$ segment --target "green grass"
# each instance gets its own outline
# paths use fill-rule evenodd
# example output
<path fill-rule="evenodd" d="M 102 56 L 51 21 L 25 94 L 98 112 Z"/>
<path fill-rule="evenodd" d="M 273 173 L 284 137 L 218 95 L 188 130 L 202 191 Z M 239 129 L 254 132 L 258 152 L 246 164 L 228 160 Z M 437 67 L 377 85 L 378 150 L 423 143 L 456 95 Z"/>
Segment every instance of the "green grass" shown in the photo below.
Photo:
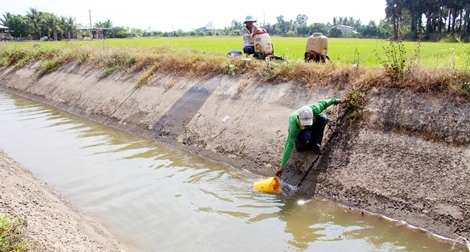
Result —
<path fill-rule="evenodd" d="M 242 39 L 239 37 L 174 37 L 170 38 L 150 38 L 116 39 L 85 41 L 34 42 L 6 43 L 9 47 L 24 48 L 30 47 L 34 45 L 40 45 L 41 48 L 79 46 L 88 45 L 100 47 L 113 47 L 136 48 L 168 45 L 177 49 L 194 49 L 209 52 L 220 53 L 223 57 L 231 50 L 241 50 L 242 46 Z M 389 46 L 390 42 L 385 40 L 369 39 L 350 39 L 328 38 L 328 55 L 332 61 L 349 65 L 353 64 L 361 66 L 371 66 L 369 67 L 381 66 L 381 58 L 385 57 L 385 49 Z M 450 68 L 465 69 L 469 68 L 470 52 L 470 45 L 462 43 L 447 43 L 421 42 L 419 48 L 417 42 L 403 42 L 406 50 L 406 58 L 411 58 L 419 52 L 419 64 L 427 67 Z M 303 59 L 307 38 L 298 38 L 274 37 L 271 38 L 276 56 L 283 56 L 292 61 Z"/>
<path fill-rule="evenodd" d="M 85 65 L 102 70 L 101 79 L 115 73 L 131 76 L 138 74 L 138 86 L 142 86 L 164 75 L 170 74 L 174 78 L 209 78 L 220 75 L 240 76 L 252 82 L 268 82 L 273 84 L 293 81 L 310 89 L 314 89 L 319 85 L 331 85 L 349 89 L 379 87 L 410 89 L 419 92 L 447 92 L 454 95 L 465 97 L 470 97 L 470 48 L 469 44 L 451 43 L 435 43 L 393 42 L 382 40 L 352 39 L 329 39 L 329 56 L 332 61 L 327 64 L 304 62 L 303 57 L 307 38 L 294 38 L 272 37 L 276 55 L 286 57 L 288 61 L 268 61 L 258 60 L 244 61 L 241 57 L 227 58 L 227 53 L 231 50 L 241 48 L 241 38 L 233 37 L 181 37 L 173 38 L 109 39 L 110 40 L 0 43 L 0 66 L 24 67 L 34 62 L 41 62 L 37 70 L 40 75 L 51 73 L 69 62 Z"/>

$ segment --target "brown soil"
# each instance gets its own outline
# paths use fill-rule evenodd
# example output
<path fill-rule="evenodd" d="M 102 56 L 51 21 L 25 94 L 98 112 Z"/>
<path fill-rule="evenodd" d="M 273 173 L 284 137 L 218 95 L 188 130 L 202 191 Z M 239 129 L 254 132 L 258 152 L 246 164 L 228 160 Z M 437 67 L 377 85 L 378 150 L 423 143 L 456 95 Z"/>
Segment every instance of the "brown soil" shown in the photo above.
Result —
<path fill-rule="evenodd" d="M 345 115 L 341 106 L 332 106 L 326 112 L 331 118 L 323 144 L 324 152 L 321 156 L 294 152 L 282 177 L 285 182 L 299 186 L 300 193 L 332 200 L 340 204 L 397 219 L 452 239 L 470 236 L 470 189 L 467 185 L 470 178 L 470 102 L 438 94 L 414 93 L 406 90 L 382 89 L 367 91 L 362 109 Z M 330 97 L 345 98 L 347 91 L 327 86 L 316 86 L 313 90 L 291 83 L 272 84 L 252 82 L 246 79 L 221 76 L 209 80 L 189 79 L 174 79 L 170 76 L 160 76 L 143 87 L 136 88 L 136 77 L 116 74 L 100 79 L 100 71 L 70 64 L 55 72 L 39 78 L 34 67 L 16 69 L 11 67 L 0 69 L 0 88 L 62 109 L 66 111 L 172 145 L 221 162 L 265 176 L 273 176 L 279 165 L 286 137 L 288 115 L 300 106 Z"/>

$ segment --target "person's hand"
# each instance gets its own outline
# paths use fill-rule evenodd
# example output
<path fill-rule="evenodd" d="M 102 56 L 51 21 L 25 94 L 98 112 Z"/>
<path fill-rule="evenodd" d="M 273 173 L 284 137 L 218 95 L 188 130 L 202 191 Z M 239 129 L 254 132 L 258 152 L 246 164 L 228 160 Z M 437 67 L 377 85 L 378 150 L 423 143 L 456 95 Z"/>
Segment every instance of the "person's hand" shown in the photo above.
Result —
<path fill-rule="evenodd" d="M 343 100 L 339 100 L 338 104 L 341 105 L 347 105 L 349 103 L 348 99 L 341 99 Z"/>
<path fill-rule="evenodd" d="M 281 176 L 284 171 L 284 170 L 285 169 L 281 168 L 276 171 L 275 176 L 280 177 L 281 177 Z"/>

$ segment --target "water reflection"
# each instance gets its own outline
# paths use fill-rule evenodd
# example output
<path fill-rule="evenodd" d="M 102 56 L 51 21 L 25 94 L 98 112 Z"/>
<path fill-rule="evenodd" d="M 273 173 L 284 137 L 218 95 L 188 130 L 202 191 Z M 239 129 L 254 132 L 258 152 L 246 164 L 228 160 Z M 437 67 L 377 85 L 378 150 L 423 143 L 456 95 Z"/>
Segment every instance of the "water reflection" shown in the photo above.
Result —
<path fill-rule="evenodd" d="M 33 102 L 0 92 L 0 148 L 61 192 L 68 199 L 102 222 L 117 236 L 137 251 L 337 251 L 466 251 L 462 248 L 451 250 L 452 244 L 437 240 L 424 233 L 375 216 L 365 215 L 336 206 L 330 202 L 307 198 L 295 193 L 296 188 L 283 185 L 283 194 L 278 196 L 253 191 L 252 184 L 261 178 L 256 175 L 158 144 L 154 140 L 137 137 Z"/>

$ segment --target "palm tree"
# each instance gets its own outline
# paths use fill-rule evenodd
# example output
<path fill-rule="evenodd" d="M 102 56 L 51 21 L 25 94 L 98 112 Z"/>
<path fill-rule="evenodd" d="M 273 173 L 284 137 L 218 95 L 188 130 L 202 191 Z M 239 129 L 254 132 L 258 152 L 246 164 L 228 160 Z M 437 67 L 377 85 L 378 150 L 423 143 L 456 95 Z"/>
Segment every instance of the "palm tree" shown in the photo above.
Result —
<path fill-rule="evenodd" d="M 62 16 L 59 20 L 59 26 L 65 35 L 66 39 L 71 39 L 73 34 L 76 32 L 76 28 L 74 23 L 74 19 L 71 17 L 66 17 Z"/>
<path fill-rule="evenodd" d="M 103 22 L 98 22 L 94 24 L 94 27 L 97 28 L 102 28 L 96 31 L 100 34 L 98 36 L 102 37 L 102 38 L 107 35 L 106 29 L 107 30 L 113 27 L 111 20 L 110 22 L 109 18 L 107 21 Z"/>
<path fill-rule="evenodd" d="M 63 32 L 61 28 L 59 26 L 59 19 L 54 14 L 50 13 L 45 13 L 44 12 L 43 17 L 41 24 L 45 28 L 47 32 L 49 37 L 51 37 L 52 36 L 54 40 L 57 40 L 57 34 Z"/>
<path fill-rule="evenodd" d="M 26 17 L 28 17 L 32 23 L 36 34 L 38 39 L 42 38 L 41 37 L 41 29 L 40 24 L 42 20 L 42 17 L 43 13 L 39 11 L 35 8 L 30 8 L 26 15 Z"/>
<path fill-rule="evenodd" d="M 1 24 L 8 27 L 7 22 L 8 24 L 8 19 L 9 21 L 12 17 L 12 14 L 8 12 L 7 11 L 4 15 L 3 13 L 3 18 L 0 18 L 0 20 Z"/>

